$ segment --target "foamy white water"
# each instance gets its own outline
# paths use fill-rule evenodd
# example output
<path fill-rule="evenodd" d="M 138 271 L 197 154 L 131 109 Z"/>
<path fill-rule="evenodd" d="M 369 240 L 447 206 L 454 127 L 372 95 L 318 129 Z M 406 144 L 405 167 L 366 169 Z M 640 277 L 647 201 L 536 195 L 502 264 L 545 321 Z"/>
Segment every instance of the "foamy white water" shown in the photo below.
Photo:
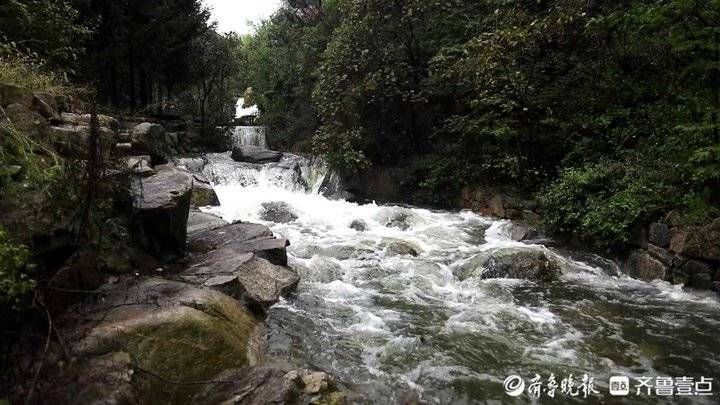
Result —
<path fill-rule="evenodd" d="M 226 155 L 214 155 L 205 173 L 214 181 L 222 206 L 209 210 L 231 220 L 263 223 L 292 242 L 288 250 L 290 265 L 303 277 L 297 293 L 274 306 L 269 315 L 269 339 L 271 356 L 300 366 L 324 369 L 351 385 L 361 396 L 353 401 L 371 403 L 395 403 L 417 395 L 429 403 L 480 403 L 509 400 L 501 386 L 506 375 L 541 376 L 593 375 L 607 400 L 607 379 L 613 374 L 715 377 L 720 386 L 720 335 L 720 305 L 715 294 L 685 290 L 665 282 L 647 283 L 625 277 L 612 263 L 594 256 L 510 240 L 512 222 L 492 220 L 467 211 L 452 212 L 371 204 L 360 205 L 319 195 L 329 175 L 323 163 L 287 155 L 280 163 L 260 166 L 232 162 Z M 508 249 L 541 251 L 561 265 L 561 280 L 545 285 L 526 280 L 469 278 L 462 281 L 456 275 L 458 269 L 479 255 L 491 256 Z M 264 203 L 285 202 L 297 219 L 284 223 L 267 222 L 261 214 Z M 713 403 L 718 397 L 692 397 L 686 402 Z M 657 403 L 657 398 L 632 398 L 639 403 Z M 362 223 L 366 230 L 351 229 L 352 222 Z"/>

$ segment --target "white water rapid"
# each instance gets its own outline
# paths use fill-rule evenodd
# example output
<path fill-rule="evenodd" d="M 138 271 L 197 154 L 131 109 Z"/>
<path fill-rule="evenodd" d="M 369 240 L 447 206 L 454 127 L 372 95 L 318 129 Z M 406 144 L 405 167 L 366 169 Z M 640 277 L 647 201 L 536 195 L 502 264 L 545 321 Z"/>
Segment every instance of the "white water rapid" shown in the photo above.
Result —
<path fill-rule="evenodd" d="M 561 403 L 614 403 L 607 393 L 610 375 L 713 377 L 720 387 L 720 305 L 714 293 L 686 290 L 665 282 L 641 282 L 622 275 L 612 263 L 596 256 L 567 251 L 546 242 L 518 242 L 511 240 L 512 222 L 496 221 L 467 211 L 453 212 L 370 204 L 362 205 L 324 197 L 320 193 L 328 173 L 322 163 L 287 155 L 278 163 L 266 165 L 235 163 L 226 155 L 212 155 L 204 172 L 214 183 L 222 206 L 208 210 L 227 219 L 261 223 L 290 240 L 289 263 L 303 278 L 296 293 L 271 309 L 268 316 L 269 352 L 274 360 L 327 371 L 350 386 L 357 396 L 352 403 L 393 404 L 418 398 L 431 404 L 517 403 L 503 391 L 503 379 L 513 373 L 529 379 L 539 374 L 545 382 L 552 372 L 559 381 L 572 373 L 577 379 L 586 373 L 595 378 L 596 402 L 557 394 Z M 481 279 L 476 273 L 458 277 L 474 260 L 516 252 L 541 252 L 559 264 L 562 274 L 556 282 L 544 283 L 513 279 Z M 278 224 L 263 214 L 263 203 L 285 202 L 296 219 Z M 632 396 L 627 402 L 655 404 L 662 400 L 656 396 Z M 683 398 L 684 403 L 716 403 L 717 396 Z"/>

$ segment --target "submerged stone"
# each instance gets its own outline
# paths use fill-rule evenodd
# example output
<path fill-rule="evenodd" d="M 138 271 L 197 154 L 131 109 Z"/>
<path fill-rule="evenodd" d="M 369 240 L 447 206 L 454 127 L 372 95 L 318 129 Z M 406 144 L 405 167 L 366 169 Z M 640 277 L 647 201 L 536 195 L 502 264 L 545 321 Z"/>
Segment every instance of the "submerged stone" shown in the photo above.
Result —
<path fill-rule="evenodd" d="M 276 202 L 268 202 L 262 203 L 262 207 L 260 213 L 260 218 L 266 221 L 277 223 L 289 223 L 299 218 L 291 206 L 286 203 L 281 201 Z"/>
<path fill-rule="evenodd" d="M 536 250 L 521 250 L 513 248 L 504 248 L 481 253 L 459 266 L 456 270 L 456 274 L 461 281 L 473 277 L 482 279 L 495 278 L 509 278 L 548 282 L 557 280 L 562 273 L 556 261 L 549 258 L 545 252 Z"/>

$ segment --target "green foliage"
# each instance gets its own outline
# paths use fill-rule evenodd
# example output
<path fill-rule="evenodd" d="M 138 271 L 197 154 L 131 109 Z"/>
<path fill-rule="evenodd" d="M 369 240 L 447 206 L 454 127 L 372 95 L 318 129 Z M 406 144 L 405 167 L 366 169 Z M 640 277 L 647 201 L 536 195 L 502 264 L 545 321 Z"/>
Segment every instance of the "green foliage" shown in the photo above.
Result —
<path fill-rule="evenodd" d="M 562 234 L 571 235 L 599 247 L 612 247 L 628 241 L 634 231 L 659 215 L 681 205 L 681 197 L 675 193 L 677 184 L 672 181 L 678 179 L 670 173 L 672 168 L 657 163 L 653 166 L 646 162 L 618 162 L 604 161 L 578 169 L 569 169 L 562 173 L 559 179 L 540 195 L 543 208 L 543 219 L 551 231 Z"/>
<path fill-rule="evenodd" d="M 83 42 L 87 37 L 89 33 L 79 22 L 80 16 L 70 0 L 5 0 L 0 5 L 0 56 L 11 54 L 21 54 L 37 60 L 43 60 L 46 67 L 65 73 L 72 73 L 82 49 Z"/>
<path fill-rule="evenodd" d="M 30 57 L 16 54 L 12 56 L 0 56 L 0 82 L 14 85 L 25 88 L 54 93 L 60 93 L 64 91 L 65 82 L 63 78 L 52 72 L 48 72 L 44 69 L 42 64 Z"/>
<path fill-rule="evenodd" d="M 337 1 L 313 1 L 302 2 L 285 1 L 278 12 L 268 21 L 261 25 L 255 35 L 243 39 L 243 86 L 252 88 L 252 103 L 258 105 L 261 113 L 259 123 L 271 127 L 269 143 L 277 149 L 309 151 L 309 140 L 320 125 L 317 110 L 312 103 L 312 93 L 317 81 L 316 69 L 333 31 L 338 24 L 339 14 Z"/>
<path fill-rule="evenodd" d="M 29 263 L 29 252 L 27 247 L 13 243 L 9 238 L 6 231 L 0 227 L 0 306 L 10 305 L 14 305 L 18 303 L 20 299 L 34 288 L 35 282 L 31 277 L 31 273 L 33 268 Z"/>

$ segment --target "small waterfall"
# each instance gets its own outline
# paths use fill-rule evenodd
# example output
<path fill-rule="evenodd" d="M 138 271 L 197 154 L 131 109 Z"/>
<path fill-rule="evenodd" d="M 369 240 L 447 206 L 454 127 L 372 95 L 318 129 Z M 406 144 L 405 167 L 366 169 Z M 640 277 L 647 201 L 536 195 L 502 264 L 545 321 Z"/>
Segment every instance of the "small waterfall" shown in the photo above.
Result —
<path fill-rule="evenodd" d="M 236 162 L 231 158 L 229 153 L 207 155 L 208 163 L 204 169 L 204 174 L 216 185 L 234 185 L 245 187 L 280 190 L 325 196 L 331 198 L 342 198 L 342 188 L 340 178 L 334 171 L 330 170 L 326 163 L 320 158 L 308 158 L 288 153 L 284 154 L 282 159 L 278 163 L 256 164 Z"/>
<path fill-rule="evenodd" d="M 260 126 L 238 126 L 233 128 L 231 138 L 233 147 L 240 146 L 257 146 L 263 148 L 267 148 L 266 127 Z"/>

